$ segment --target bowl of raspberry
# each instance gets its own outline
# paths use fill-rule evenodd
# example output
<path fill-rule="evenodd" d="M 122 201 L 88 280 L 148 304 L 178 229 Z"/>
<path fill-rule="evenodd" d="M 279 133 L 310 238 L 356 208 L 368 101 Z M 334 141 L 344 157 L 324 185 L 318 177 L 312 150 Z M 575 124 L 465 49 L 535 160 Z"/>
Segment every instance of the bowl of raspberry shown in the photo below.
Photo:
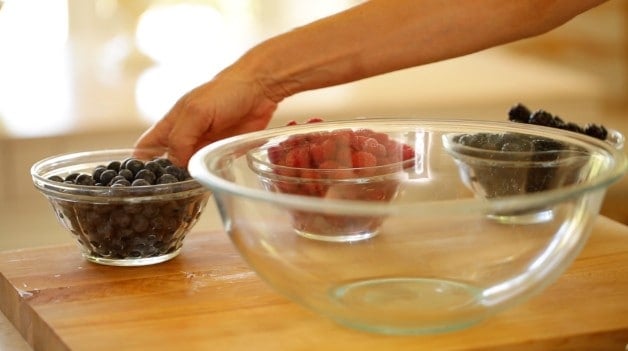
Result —
<path fill-rule="evenodd" d="M 160 263 L 172 259 L 180 253 L 184 239 L 201 215 L 210 196 L 210 192 L 190 176 L 186 169 L 172 164 L 161 150 L 113 149 L 72 153 L 52 156 L 36 162 L 31 168 L 31 175 L 35 186 L 49 201 L 59 222 L 68 230 L 76 241 L 84 258 L 91 262 L 114 266 L 141 266 Z"/>
<path fill-rule="evenodd" d="M 264 188 L 273 192 L 319 198 L 368 202 L 389 202 L 395 199 L 400 190 L 401 180 L 406 175 L 405 170 L 414 166 L 414 151 L 411 146 L 398 142 L 385 133 L 376 132 L 367 128 L 352 129 L 348 128 L 329 131 L 321 131 L 290 135 L 287 139 L 273 141 L 251 150 L 247 154 L 247 159 L 250 169 L 257 174 Z M 296 233 L 310 239 L 328 241 L 353 241 L 367 239 L 377 235 L 385 216 L 340 215 L 314 211 L 295 210 L 291 212 L 293 226 Z"/>
<path fill-rule="evenodd" d="M 240 135 L 214 142 L 195 153 L 187 166 L 192 177 L 212 191 L 226 231 L 235 247 L 254 271 L 270 286 L 296 303 L 344 326 L 368 332 L 399 335 L 450 332 L 473 326 L 534 296 L 558 278 L 578 254 L 586 242 L 607 188 L 627 172 L 626 155 L 609 143 L 573 132 L 507 121 L 413 118 L 363 118 L 288 125 Z M 570 169 L 570 176 L 550 172 L 547 177 L 562 177 L 569 180 L 547 181 L 534 192 L 495 192 L 494 196 L 480 196 L 461 175 L 459 161 L 451 149 L 450 136 L 482 133 L 544 138 L 570 151 L 561 155 Z M 542 221 L 503 222 L 492 219 L 491 214 L 530 213 L 541 209 L 551 211 L 552 217 Z M 517 172 L 492 176 L 494 182 L 508 182 Z"/>

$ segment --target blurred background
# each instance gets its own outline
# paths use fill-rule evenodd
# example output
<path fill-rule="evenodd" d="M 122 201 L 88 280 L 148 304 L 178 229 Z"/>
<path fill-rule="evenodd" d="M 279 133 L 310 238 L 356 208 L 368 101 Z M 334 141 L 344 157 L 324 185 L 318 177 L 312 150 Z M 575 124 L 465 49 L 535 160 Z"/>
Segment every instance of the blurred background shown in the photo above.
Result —
<path fill-rule="evenodd" d="M 29 175 L 30 166 L 39 159 L 59 153 L 107 148 L 129 147 L 144 130 L 166 112 L 179 96 L 195 86 L 206 81 L 257 42 L 274 35 L 357 4 L 357 0 L 192 0 L 188 1 L 146 0 L 5 0 L 0 12 L 0 165 L 0 250 L 70 242 L 70 237 L 57 222 L 45 199 L 34 188 Z M 299 94 L 282 103 L 271 126 L 283 125 L 288 119 L 303 120 L 311 116 L 319 116 L 329 120 L 342 118 L 402 116 L 465 118 L 506 120 L 508 108 L 519 101 L 534 109 L 543 108 L 575 123 L 596 122 L 628 134 L 628 1 L 611 0 L 603 5 L 544 35 L 463 57 L 405 70 L 344 85 Z M 628 225 L 628 181 L 626 177 L 609 189 L 602 213 Z M 221 229 L 215 209 L 208 209 L 196 229 Z"/>

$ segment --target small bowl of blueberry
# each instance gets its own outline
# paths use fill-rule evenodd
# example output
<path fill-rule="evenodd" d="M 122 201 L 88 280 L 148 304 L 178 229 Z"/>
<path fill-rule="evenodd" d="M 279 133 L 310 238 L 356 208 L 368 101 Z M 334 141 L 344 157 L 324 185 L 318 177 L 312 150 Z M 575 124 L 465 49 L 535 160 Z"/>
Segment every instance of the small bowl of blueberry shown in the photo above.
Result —
<path fill-rule="evenodd" d="M 401 178 L 405 175 L 404 170 L 414 165 L 414 151 L 411 146 L 397 141 L 385 133 L 378 132 L 365 128 L 351 129 L 345 128 L 331 131 L 318 131 L 291 135 L 284 139 L 273 140 L 247 152 L 248 165 L 258 177 L 264 188 L 272 192 L 301 196 L 340 200 L 378 202 L 385 203 L 394 200 L 400 190 Z M 295 232 L 305 238 L 333 242 L 365 240 L 377 235 L 386 216 L 369 216 L 326 213 L 322 211 L 300 210 L 295 209 L 290 212 Z M 308 123 L 323 122 L 319 119 L 310 119 Z"/>
<path fill-rule="evenodd" d="M 59 222 L 70 231 L 80 248 L 82 254 L 88 261 L 113 266 L 141 266 L 159 263 L 172 259 L 180 253 L 184 239 L 200 217 L 210 196 L 210 192 L 191 177 L 185 168 L 179 167 L 170 162 L 164 153 L 152 150 L 116 149 L 73 153 L 54 156 L 36 162 L 30 170 L 35 187 L 49 200 Z M 146 157 L 141 155 L 160 155 Z"/>

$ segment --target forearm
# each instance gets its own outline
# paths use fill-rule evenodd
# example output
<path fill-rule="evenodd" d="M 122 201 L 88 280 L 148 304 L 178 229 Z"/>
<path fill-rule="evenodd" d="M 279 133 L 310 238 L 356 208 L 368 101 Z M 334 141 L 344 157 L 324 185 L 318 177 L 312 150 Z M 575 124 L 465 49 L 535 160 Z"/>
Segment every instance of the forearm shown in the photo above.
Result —
<path fill-rule="evenodd" d="M 463 55 L 512 41 L 540 34 L 558 26 L 582 12 L 605 1 L 602 0 L 527 0 L 515 1 L 493 0 L 372 0 L 340 13 L 320 20 L 270 39 L 254 48 L 234 65 L 243 71 L 254 72 L 256 80 L 266 87 L 268 96 L 277 101 L 299 92 L 348 82 L 384 73 Z"/>

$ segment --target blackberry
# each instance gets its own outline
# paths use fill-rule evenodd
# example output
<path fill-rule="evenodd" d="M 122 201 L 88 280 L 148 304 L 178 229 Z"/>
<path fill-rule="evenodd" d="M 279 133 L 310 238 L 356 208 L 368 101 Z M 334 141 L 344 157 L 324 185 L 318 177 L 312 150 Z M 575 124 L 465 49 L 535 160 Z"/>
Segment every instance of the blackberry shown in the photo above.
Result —
<path fill-rule="evenodd" d="M 509 110 L 508 116 L 509 114 L 509 120 L 512 121 L 522 123 L 527 123 L 530 117 L 531 113 L 529 109 L 524 105 L 520 103 L 519 103 L 515 105 Z"/>
<path fill-rule="evenodd" d="M 550 113 L 544 110 L 538 110 L 531 114 L 528 121 L 531 124 L 543 126 L 554 127 L 555 123 L 554 120 L 554 116 Z"/>
<path fill-rule="evenodd" d="M 574 132 L 583 134 L 584 132 L 584 131 L 580 126 L 575 123 L 571 122 L 569 122 L 565 124 L 562 129 Z"/>
<path fill-rule="evenodd" d="M 566 122 L 558 116 L 553 115 L 547 111 L 540 109 L 529 115 L 529 116 L 526 122 L 525 117 L 529 111 L 525 106 L 519 103 L 511 108 L 508 113 L 509 119 L 511 121 L 531 124 L 561 129 L 587 135 L 604 141 L 608 136 L 608 131 L 603 125 L 587 124 L 584 128 L 573 122 Z"/>
<path fill-rule="evenodd" d="M 601 125 L 591 124 L 587 124 L 584 129 L 584 134 L 585 134 L 598 139 L 605 140 L 608 134 L 608 133 L 605 127 Z"/>

